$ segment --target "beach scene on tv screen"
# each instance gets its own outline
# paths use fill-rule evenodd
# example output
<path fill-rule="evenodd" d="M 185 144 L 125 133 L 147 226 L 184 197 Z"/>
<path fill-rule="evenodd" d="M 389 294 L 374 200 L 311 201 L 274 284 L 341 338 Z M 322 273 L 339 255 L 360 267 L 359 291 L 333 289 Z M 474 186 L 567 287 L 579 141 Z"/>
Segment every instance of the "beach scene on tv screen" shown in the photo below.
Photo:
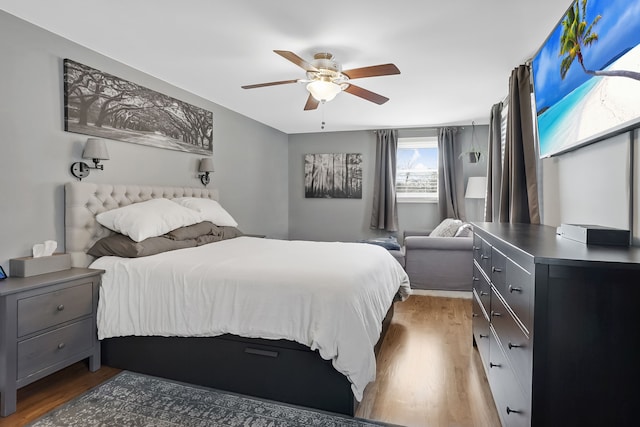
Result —
<path fill-rule="evenodd" d="M 640 121 L 640 0 L 576 0 L 570 8 L 532 61 L 540 150 L 540 157 L 546 157 L 598 138 L 617 130 L 626 128 Z"/>

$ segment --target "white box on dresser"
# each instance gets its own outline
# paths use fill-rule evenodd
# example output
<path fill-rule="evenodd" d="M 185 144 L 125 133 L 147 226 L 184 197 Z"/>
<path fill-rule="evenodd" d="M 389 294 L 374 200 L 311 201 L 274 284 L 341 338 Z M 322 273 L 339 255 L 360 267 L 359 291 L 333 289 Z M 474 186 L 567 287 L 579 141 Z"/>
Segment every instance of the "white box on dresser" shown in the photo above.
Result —
<path fill-rule="evenodd" d="M 474 227 L 473 338 L 481 357 L 499 415 L 504 426 L 568 426 L 637 425 L 636 407 L 640 396 L 640 370 L 637 362 L 640 358 L 640 331 L 635 314 L 640 296 L 640 248 L 628 247 L 590 246 L 557 236 L 555 228 L 523 224 L 475 223 Z"/>

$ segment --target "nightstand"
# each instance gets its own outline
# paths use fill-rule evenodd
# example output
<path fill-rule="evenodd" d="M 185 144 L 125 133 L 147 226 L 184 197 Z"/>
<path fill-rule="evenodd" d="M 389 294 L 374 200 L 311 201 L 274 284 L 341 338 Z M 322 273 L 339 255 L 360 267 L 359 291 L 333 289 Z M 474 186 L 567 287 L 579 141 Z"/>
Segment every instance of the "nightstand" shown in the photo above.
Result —
<path fill-rule="evenodd" d="M 103 270 L 79 268 L 23 278 L 8 278 L 0 282 L 0 416 L 6 416 L 16 411 L 16 390 L 22 387 L 81 360 L 88 358 L 90 371 L 97 371 L 100 367 L 100 345 L 97 337 L 96 316 L 99 286 Z"/>

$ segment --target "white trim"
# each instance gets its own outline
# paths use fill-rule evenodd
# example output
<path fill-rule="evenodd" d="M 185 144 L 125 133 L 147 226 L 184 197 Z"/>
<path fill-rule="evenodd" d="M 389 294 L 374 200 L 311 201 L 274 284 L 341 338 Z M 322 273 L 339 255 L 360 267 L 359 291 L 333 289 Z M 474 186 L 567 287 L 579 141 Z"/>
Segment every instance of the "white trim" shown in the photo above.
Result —
<path fill-rule="evenodd" d="M 436 290 L 432 290 L 412 289 L 412 295 L 421 296 L 427 296 L 449 298 L 455 298 L 472 299 L 472 291 L 456 291 Z"/>

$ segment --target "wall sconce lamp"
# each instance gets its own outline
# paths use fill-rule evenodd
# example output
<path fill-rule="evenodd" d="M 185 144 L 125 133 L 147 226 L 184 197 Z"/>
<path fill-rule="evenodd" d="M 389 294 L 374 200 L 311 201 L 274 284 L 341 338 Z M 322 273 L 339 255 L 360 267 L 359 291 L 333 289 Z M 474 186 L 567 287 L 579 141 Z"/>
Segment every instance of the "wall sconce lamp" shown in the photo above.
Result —
<path fill-rule="evenodd" d="M 198 175 L 202 183 L 206 187 L 210 182 L 210 173 L 215 171 L 214 170 L 213 162 L 211 158 L 204 158 L 200 160 L 199 167 L 199 172 L 203 172 Z"/>
<path fill-rule="evenodd" d="M 83 162 L 74 162 L 71 166 L 70 170 L 72 175 L 80 180 L 87 177 L 90 173 L 90 169 L 94 169 L 103 170 L 103 165 L 99 164 L 101 160 L 109 160 L 109 155 L 104 140 L 96 138 L 88 138 L 83 151 L 82 157 L 85 159 L 92 159 L 94 163 L 94 167 L 91 167 L 87 164 Z"/>

